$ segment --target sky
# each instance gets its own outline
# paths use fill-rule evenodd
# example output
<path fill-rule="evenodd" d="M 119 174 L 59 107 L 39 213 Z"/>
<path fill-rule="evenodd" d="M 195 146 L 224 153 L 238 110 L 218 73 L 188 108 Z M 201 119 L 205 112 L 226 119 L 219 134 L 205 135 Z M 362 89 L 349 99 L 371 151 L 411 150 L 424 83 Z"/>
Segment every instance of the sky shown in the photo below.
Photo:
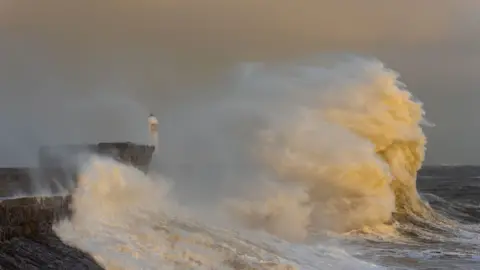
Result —
<path fill-rule="evenodd" d="M 175 123 L 168 115 L 181 114 L 188 104 L 222 95 L 211 86 L 223 69 L 240 61 L 278 61 L 331 52 L 343 52 L 374 56 L 400 73 L 409 90 L 424 103 L 427 118 L 437 126 L 425 130 L 428 136 L 427 163 L 480 164 L 480 123 L 476 118 L 480 111 L 477 105 L 480 101 L 480 4 L 475 0 L 363 0 L 304 0 L 292 1 L 284 0 L 242 1 L 208 0 L 199 1 L 169 0 L 64 1 L 0 0 L 0 122 L 3 128 L 0 132 L 2 154 L 0 161 L 24 160 L 33 161 L 36 156 L 31 154 L 34 145 L 76 141 L 107 140 L 121 140 L 119 133 L 144 141 L 147 135 L 142 132 L 142 120 L 150 111 L 158 115 L 162 126 L 174 128 Z"/>

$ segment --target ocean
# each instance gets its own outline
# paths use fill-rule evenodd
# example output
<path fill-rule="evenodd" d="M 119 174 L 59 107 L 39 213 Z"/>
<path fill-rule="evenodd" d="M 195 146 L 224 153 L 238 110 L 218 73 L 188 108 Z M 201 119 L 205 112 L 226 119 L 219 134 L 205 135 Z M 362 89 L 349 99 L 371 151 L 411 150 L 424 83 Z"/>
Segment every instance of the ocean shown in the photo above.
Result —
<path fill-rule="evenodd" d="M 422 106 L 399 80 L 399 74 L 387 68 L 379 60 L 353 57 L 321 59 L 318 63 L 293 63 L 283 64 L 245 63 L 234 68 L 228 78 L 230 95 L 195 108 L 185 108 L 191 117 L 164 133 L 160 116 L 158 160 L 147 174 L 104 157 L 93 156 L 82 165 L 72 199 L 73 216 L 54 225 L 54 231 L 64 242 L 90 254 L 104 269 L 408 269 L 480 269 L 479 185 L 480 167 L 468 166 L 424 166 L 427 139 L 422 128 L 433 125 L 426 120 Z"/>
<path fill-rule="evenodd" d="M 300 242 L 292 242 L 261 231 L 251 231 L 215 225 L 191 216 L 167 202 L 164 182 L 150 182 L 151 179 L 132 169 L 108 160 L 96 159 L 97 169 L 88 173 L 83 181 L 94 181 L 95 196 L 91 193 L 77 196 L 76 204 L 82 204 L 74 219 L 56 225 L 55 230 L 62 240 L 91 254 L 105 269 L 480 269 L 480 229 L 478 222 L 480 218 L 478 174 L 480 167 L 472 166 L 426 166 L 420 170 L 417 181 L 419 193 L 424 203 L 435 211 L 427 218 L 413 215 L 406 217 L 397 216 L 393 224 L 394 232 L 389 228 L 354 231 L 339 234 L 329 232 L 317 233 Z M 110 180 L 99 184 L 97 172 L 105 169 L 102 178 Z M 108 204 L 121 197 L 129 200 L 113 205 Z M 122 196 L 119 189 L 128 192 L 129 196 Z M 108 186 L 112 184 L 124 187 L 120 188 Z M 156 197 L 144 197 L 144 194 L 150 194 Z M 165 208 L 172 212 L 166 215 Z"/>
<path fill-rule="evenodd" d="M 425 220 L 414 218 L 398 225 L 400 236 L 396 239 L 367 239 L 360 241 L 359 245 L 367 247 L 365 251 L 357 255 L 368 261 L 372 261 L 389 269 L 479 269 L 479 229 L 478 222 L 480 221 L 478 173 L 480 168 L 476 166 L 456 166 L 426 166 L 421 169 L 417 181 L 417 186 L 421 196 L 439 215 L 438 220 Z"/>

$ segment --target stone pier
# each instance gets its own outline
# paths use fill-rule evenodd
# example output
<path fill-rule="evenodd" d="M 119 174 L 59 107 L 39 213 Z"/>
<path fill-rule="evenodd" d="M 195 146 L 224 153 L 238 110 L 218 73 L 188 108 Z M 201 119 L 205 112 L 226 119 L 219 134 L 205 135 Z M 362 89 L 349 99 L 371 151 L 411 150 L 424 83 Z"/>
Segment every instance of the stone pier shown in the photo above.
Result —
<path fill-rule="evenodd" d="M 39 155 L 39 168 L 0 168 L 0 270 L 7 269 L 103 269 L 89 255 L 65 244 L 52 232 L 52 225 L 58 220 L 71 217 L 72 213 L 70 206 L 71 195 L 58 195 L 62 191 L 72 191 L 75 185 L 77 170 L 75 166 L 76 162 L 72 162 L 74 157 L 81 153 L 94 153 L 111 157 L 123 163 L 130 164 L 146 173 L 154 150 L 152 146 L 139 145 L 127 142 L 125 143 L 101 143 L 93 145 L 72 145 L 41 148 Z M 49 190 L 54 195 L 36 195 L 39 187 Z"/>

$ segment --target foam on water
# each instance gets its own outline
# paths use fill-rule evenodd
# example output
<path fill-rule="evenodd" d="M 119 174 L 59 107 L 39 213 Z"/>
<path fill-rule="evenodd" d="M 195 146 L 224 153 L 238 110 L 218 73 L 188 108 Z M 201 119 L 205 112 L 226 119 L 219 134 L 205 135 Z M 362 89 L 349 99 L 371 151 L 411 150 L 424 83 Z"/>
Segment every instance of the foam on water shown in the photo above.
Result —
<path fill-rule="evenodd" d="M 71 220 L 64 220 L 55 226 L 55 232 L 66 242 L 92 254 L 97 261 L 108 269 L 240 269 L 308 269 L 315 269 L 319 262 L 325 265 L 325 269 L 351 269 L 352 265 L 363 265 L 367 270 L 370 266 L 336 249 L 310 247 L 305 245 L 293 246 L 282 240 L 259 234 L 245 238 L 241 233 L 227 228 L 223 229 L 196 221 L 189 217 L 186 210 L 177 205 L 170 196 L 168 181 L 161 178 L 151 178 L 133 168 L 104 158 L 92 157 L 85 167 L 81 174 L 78 187 L 73 196 L 74 215 Z"/>
<path fill-rule="evenodd" d="M 168 180 L 160 176 L 148 176 L 130 167 L 97 157 L 91 158 L 79 176 L 79 186 L 73 194 L 74 215 L 71 220 L 62 222 L 54 228 L 63 240 L 90 253 L 109 269 L 229 269 L 247 268 L 256 269 L 319 269 L 368 269 L 378 267 L 360 261 L 342 250 L 349 247 L 322 245 L 313 237 L 324 230 L 354 236 L 357 232 L 380 236 L 394 236 L 403 219 L 411 216 L 433 224 L 437 216 L 420 198 L 416 189 L 416 173 L 423 161 L 426 139 L 420 126 L 424 123 L 422 107 L 398 80 L 398 74 L 386 68 L 379 61 L 353 58 L 339 61 L 323 60 L 324 65 L 302 64 L 268 65 L 256 63 L 242 65 L 233 71 L 232 95 L 213 107 L 204 122 L 198 121 L 204 133 L 217 143 L 229 147 L 213 147 L 200 155 L 199 164 L 208 164 L 210 152 L 222 152 L 221 158 L 246 161 L 237 157 L 238 152 L 251 160 L 244 169 L 239 163 L 232 166 L 247 172 L 236 177 L 244 185 L 235 196 L 225 196 L 215 203 L 221 207 L 207 209 L 203 218 L 195 204 L 179 206 Z M 242 126 L 243 141 L 230 139 L 222 130 L 236 130 Z M 245 148 L 255 150 L 246 154 Z"/>

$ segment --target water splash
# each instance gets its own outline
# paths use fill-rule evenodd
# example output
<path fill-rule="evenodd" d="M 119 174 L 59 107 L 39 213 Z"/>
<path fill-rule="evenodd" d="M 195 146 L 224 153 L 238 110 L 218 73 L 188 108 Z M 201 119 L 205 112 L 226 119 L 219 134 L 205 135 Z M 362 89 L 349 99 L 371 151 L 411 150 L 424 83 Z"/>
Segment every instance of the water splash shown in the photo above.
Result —
<path fill-rule="evenodd" d="M 283 207 L 277 206 L 282 193 L 254 202 L 237 203 L 235 208 L 248 227 L 254 221 L 258 228 L 259 216 L 263 218 L 263 226 L 268 232 L 279 234 L 270 224 L 281 224 L 292 205 L 300 205 L 309 211 L 296 211 L 295 216 L 302 212 L 305 216 L 299 219 L 291 214 L 289 220 L 299 220 L 305 231 L 323 229 L 345 232 L 355 230 L 368 230 L 379 225 L 384 232 L 384 224 L 392 222 L 394 213 L 397 217 L 409 214 L 424 216 L 431 215 L 430 209 L 421 201 L 416 189 L 416 173 L 423 161 L 426 140 L 421 127 L 425 122 L 421 103 L 413 99 L 411 95 L 398 80 L 398 74 L 385 68 L 381 62 L 355 58 L 326 68 L 306 65 L 271 67 L 260 65 L 249 66 L 247 80 L 257 80 L 253 87 L 264 93 L 279 93 L 292 98 L 290 106 L 284 106 L 271 114 L 269 125 L 260 135 L 261 157 L 274 172 L 272 180 L 279 184 L 294 183 L 303 188 L 308 196 L 297 196 L 298 200 L 293 202 L 296 193 L 291 191 L 289 200 L 283 200 Z M 281 236 L 290 237 L 282 231 Z M 298 231 L 298 227 L 291 230 Z"/>
<path fill-rule="evenodd" d="M 232 98 L 239 103 L 232 109 L 228 109 L 229 100 L 207 115 L 220 117 L 210 119 L 212 126 L 219 129 L 202 129 L 215 140 L 220 138 L 230 148 L 223 149 L 221 157 L 233 157 L 236 150 L 254 149 L 255 162 L 249 163 L 245 168 L 253 178 L 245 180 L 246 192 L 225 200 L 220 215 L 228 217 L 233 226 L 221 229 L 194 218 L 183 208 L 174 203 L 167 181 L 161 177 L 150 177 L 129 167 L 107 160 L 95 158 L 89 161 L 79 177 L 80 183 L 74 194 L 75 213 L 71 221 L 64 221 L 55 228 L 62 239 L 96 256 L 97 260 L 111 269 L 166 269 L 175 267 L 217 269 L 236 269 L 240 265 L 254 269 L 300 266 L 308 270 L 307 262 L 278 250 L 280 240 L 263 237 L 247 237 L 244 228 L 266 232 L 292 242 L 305 240 L 314 232 L 325 230 L 340 232 L 390 233 L 394 229 L 388 225 L 404 216 L 413 215 L 424 217 L 431 214 L 429 207 L 420 200 L 416 190 L 416 172 L 423 162 L 426 140 L 422 131 L 423 113 L 421 104 L 414 100 L 397 79 L 398 75 L 376 61 L 353 59 L 324 67 L 308 65 L 271 66 L 260 64 L 247 65 L 248 72 L 242 72 L 233 82 L 242 92 L 234 91 Z M 231 145 L 220 128 L 228 129 L 234 123 L 257 135 Z M 359 264 L 358 260 L 345 258 L 350 266 Z M 263 120 L 251 125 L 249 120 Z M 208 155 L 201 155 L 202 159 L 210 160 Z M 316 261 L 325 261 L 325 255 Z M 327 263 L 332 267 L 339 266 L 334 263 Z"/>
<path fill-rule="evenodd" d="M 296 269 L 290 264 L 282 263 L 278 256 L 270 255 L 266 251 L 237 239 L 233 233 L 206 227 L 188 218 L 185 211 L 176 204 L 170 196 L 170 186 L 166 180 L 159 177 L 152 178 L 133 168 L 105 158 L 92 157 L 80 174 L 78 187 L 73 195 L 73 206 L 74 214 L 71 220 L 64 220 L 55 226 L 55 232 L 66 242 L 92 254 L 95 259 L 107 269 L 189 269 L 256 269 Z"/>

